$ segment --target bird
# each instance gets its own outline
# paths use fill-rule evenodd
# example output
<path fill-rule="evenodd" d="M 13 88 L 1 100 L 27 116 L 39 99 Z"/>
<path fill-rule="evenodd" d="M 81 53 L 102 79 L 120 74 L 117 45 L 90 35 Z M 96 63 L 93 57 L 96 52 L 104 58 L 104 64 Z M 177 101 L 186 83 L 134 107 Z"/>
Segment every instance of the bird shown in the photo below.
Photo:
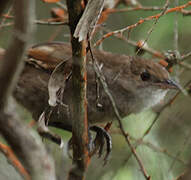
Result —
<path fill-rule="evenodd" d="M 178 89 L 178 84 L 172 80 L 167 70 L 158 63 L 153 61 L 153 60 L 141 58 L 137 56 L 121 55 L 99 50 L 93 50 L 93 54 L 108 86 L 109 91 L 113 97 L 121 117 L 123 118 L 131 114 L 139 113 L 156 105 L 162 101 L 169 90 L 174 89 Z M 43 111 L 50 105 L 48 103 L 49 99 L 48 84 L 52 73 L 57 66 L 62 62 L 69 64 L 67 67 L 71 69 L 67 69 L 68 72 L 72 71 L 72 55 L 71 47 L 68 43 L 60 42 L 46 42 L 32 46 L 29 50 L 28 50 L 24 68 L 14 91 L 14 96 L 18 102 L 30 111 L 34 119 L 38 121 L 39 118 Z M 91 125 L 114 121 L 116 118 L 112 105 L 104 89 L 97 79 L 93 66 L 90 54 L 87 54 L 87 102 L 88 122 Z M 48 121 L 48 125 L 71 131 L 72 127 L 72 121 L 70 112 L 70 107 L 72 103 L 72 79 L 68 78 L 64 86 L 64 92 L 61 100 L 63 104 L 67 105 L 69 108 L 60 108 L 56 106 L 52 111 Z"/>
<path fill-rule="evenodd" d="M 104 51 L 94 50 L 94 55 L 99 65 L 102 66 L 101 70 L 104 75 L 110 91 L 115 101 L 121 115 L 123 117 L 127 116 L 132 113 L 138 113 L 152 107 L 161 102 L 170 89 L 177 89 L 178 87 L 177 83 L 172 80 L 167 70 L 159 64 L 151 60 L 141 58 L 137 56 L 131 56 L 115 54 Z M 60 62 L 69 60 L 72 63 L 71 55 L 72 56 L 71 48 L 69 44 L 61 42 L 51 42 L 49 43 L 44 43 L 31 47 L 28 52 L 27 64 L 21 76 L 17 86 L 20 89 L 25 89 L 27 94 L 35 98 L 34 100 L 29 98 L 28 101 L 19 96 L 19 91 L 15 91 L 16 97 L 21 104 L 29 104 L 25 106 L 35 114 L 41 110 L 43 106 L 38 110 L 30 104 L 41 104 L 35 96 L 38 96 L 44 102 L 48 103 L 48 97 L 47 84 L 51 73 Z M 116 120 L 110 101 L 101 85 L 99 87 L 99 102 L 102 106 L 101 110 L 96 104 L 96 77 L 90 56 L 88 54 L 87 63 L 87 91 L 88 113 L 88 118 L 90 123 L 104 122 Z M 71 104 L 71 79 L 69 79 L 66 85 L 64 93 L 63 102 L 65 104 Z M 37 91 L 37 94 L 30 91 Z M 25 98 L 26 95 L 22 92 Z M 34 77 L 35 72 L 36 70 L 36 74 Z"/>

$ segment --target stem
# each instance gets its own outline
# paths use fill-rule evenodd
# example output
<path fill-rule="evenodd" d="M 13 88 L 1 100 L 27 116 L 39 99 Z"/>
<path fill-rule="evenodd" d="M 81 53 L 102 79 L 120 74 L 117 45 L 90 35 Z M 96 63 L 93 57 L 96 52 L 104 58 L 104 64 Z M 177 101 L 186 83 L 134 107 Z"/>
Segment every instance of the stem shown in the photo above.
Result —
<path fill-rule="evenodd" d="M 88 139 L 88 129 L 87 110 L 87 106 L 86 93 L 87 83 L 86 60 L 86 41 L 79 42 L 78 39 L 73 37 L 74 32 L 78 22 L 83 12 L 83 9 L 81 5 L 80 1 L 76 0 L 71 1 L 67 0 L 67 4 L 69 15 L 69 24 L 72 38 L 71 41 L 72 46 L 73 66 L 72 74 L 73 92 L 73 97 L 72 113 L 73 124 L 72 129 L 73 153 L 74 167 L 70 170 L 68 179 L 84 179 L 86 169 L 88 165 L 89 160 Z"/>

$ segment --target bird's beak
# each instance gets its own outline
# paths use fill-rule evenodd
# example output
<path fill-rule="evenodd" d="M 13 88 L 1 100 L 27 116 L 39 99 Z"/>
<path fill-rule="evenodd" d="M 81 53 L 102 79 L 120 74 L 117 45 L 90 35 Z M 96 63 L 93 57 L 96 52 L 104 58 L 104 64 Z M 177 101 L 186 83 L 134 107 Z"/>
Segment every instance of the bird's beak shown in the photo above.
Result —
<path fill-rule="evenodd" d="M 175 89 L 179 89 L 184 95 L 187 95 L 187 91 L 177 82 L 175 80 L 169 79 L 170 80 L 166 80 L 166 84 L 167 83 L 169 88 Z"/>
<path fill-rule="evenodd" d="M 172 88 L 172 89 L 181 89 L 182 87 L 180 86 L 180 84 L 178 84 L 179 83 L 171 79 L 166 80 L 166 84 L 169 86 L 169 88 Z M 180 88 L 181 87 L 181 88 Z"/>

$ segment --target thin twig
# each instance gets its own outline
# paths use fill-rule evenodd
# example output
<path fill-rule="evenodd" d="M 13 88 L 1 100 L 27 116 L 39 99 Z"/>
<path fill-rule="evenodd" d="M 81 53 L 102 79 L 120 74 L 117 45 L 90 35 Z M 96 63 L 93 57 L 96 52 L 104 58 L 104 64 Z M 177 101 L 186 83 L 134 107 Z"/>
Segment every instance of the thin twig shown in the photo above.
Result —
<path fill-rule="evenodd" d="M 186 54 L 181 56 L 181 61 L 190 57 L 191 57 L 191 52 L 190 52 Z"/>
<path fill-rule="evenodd" d="M 142 49 L 146 51 L 148 53 L 158 58 L 164 59 L 166 58 L 164 54 L 159 51 L 156 50 L 146 46 L 143 46 Z M 190 69 L 191 69 L 191 65 L 187 63 L 186 63 L 182 61 L 190 57 L 191 57 L 191 52 L 190 52 L 186 54 L 181 56 L 180 59 L 180 61 L 178 61 L 178 64 L 185 68 Z M 133 47 L 137 47 L 137 43 L 135 41 L 128 39 L 124 36 L 120 34 L 114 34 L 114 38 L 115 37 L 122 40 L 127 43 L 133 46 Z M 111 32 L 108 29 L 104 28 L 103 28 L 105 32 Z"/>
<path fill-rule="evenodd" d="M 165 57 L 162 53 L 146 46 L 145 46 L 141 48 L 150 54 L 156 57 L 164 59 Z M 127 38 L 121 34 L 114 34 L 114 38 L 115 37 L 122 40 L 127 43 L 134 47 L 137 47 L 137 42 L 134 41 Z M 109 33 L 111 31 L 107 29 L 108 28 L 102 27 L 105 32 Z"/>
<path fill-rule="evenodd" d="M 130 138 L 135 141 L 136 141 L 136 144 L 143 145 L 147 146 L 148 147 L 154 151 L 162 153 L 171 158 L 174 159 L 179 162 L 185 166 L 188 166 L 188 164 L 183 161 L 183 160 L 178 157 L 177 157 L 169 152 L 167 149 L 161 148 L 151 143 L 152 142 L 145 141 L 141 138 L 142 139 L 137 139 L 131 136 Z"/>
<path fill-rule="evenodd" d="M 111 13 L 125 12 L 138 11 L 158 11 L 163 10 L 163 7 L 151 6 L 153 7 L 141 6 L 139 7 L 133 7 L 118 9 L 113 9 Z"/>
<path fill-rule="evenodd" d="M 191 137 L 191 131 L 190 131 L 187 136 L 186 136 L 182 145 L 180 149 L 175 156 L 175 157 L 170 165 L 170 166 L 168 170 L 168 172 L 172 171 L 172 170 L 176 163 L 178 158 L 179 158 L 184 150 L 185 147 L 188 143 Z"/>
<path fill-rule="evenodd" d="M 110 13 L 121 13 L 125 12 L 140 11 L 159 11 L 164 10 L 164 7 L 152 6 L 151 7 L 147 6 L 141 6 L 137 7 L 132 7 L 117 9 L 111 9 Z M 191 15 L 191 11 L 187 10 L 183 10 L 179 11 L 176 12 L 183 14 L 185 16 Z M 168 10 L 171 8 L 166 9 Z"/>
<path fill-rule="evenodd" d="M 157 22 L 158 24 L 159 18 L 156 18 L 156 19 L 153 25 L 149 31 L 146 38 L 142 44 L 141 45 L 136 52 L 136 56 L 142 48 L 142 46 L 143 48 L 145 44 L 148 40 L 150 36 L 154 29 L 154 27 L 156 27 Z M 163 16 L 167 10 L 167 9 L 169 5 L 169 0 L 166 0 L 166 2 L 164 6 L 163 10 L 160 14 L 159 17 Z"/>
<path fill-rule="evenodd" d="M 174 16 L 174 50 L 177 51 L 178 51 L 178 13 L 176 12 Z M 175 0 L 175 6 L 178 6 L 179 2 L 179 0 Z"/>
<path fill-rule="evenodd" d="M 45 19 L 41 20 L 42 19 L 38 20 L 34 20 L 34 23 L 41 25 L 68 25 L 68 22 L 64 22 L 60 20 L 62 19 L 58 18 L 51 18 L 53 19 L 49 19 L 43 20 Z M 9 26 L 15 24 L 12 22 L 8 22 L 10 23 L 2 23 L 0 24 L 0 28 Z M 4 16 L 4 19 L 8 19 L 6 18 L 12 19 L 15 17 L 13 16 L 6 16 L 8 15 Z"/>
<path fill-rule="evenodd" d="M 63 27 L 62 26 L 58 26 L 60 27 L 57 27 L 55 31 L 54 30 L 54 34 L 53 32 L 52 34 L 49 38 L 48 40 L 49 42 L 54 41 L 59 34 L 63 31 Z"/>
<path fill-rule="evenodd" d="M 12 150 L 6 145 L 0 142 L 0 150 L 6 157 L 9 161 L 15 168 L 20 174 L 20 175 L 24 177 L 25 180 L 30 180 L 31 178 L 30 176 L 23 166 L 17 158 Z"/>
<path fill-rule="evenodd" d="M 185 68 L 189 69 L 190 71 L 191 69 L 191 64 L 184 62 L 180 62 L 182 61 L 178 62 L 178 64 Z"/>
<path fill-rule="evenodd" d="M 156 116 L 149 127 L 148 127 L 140 139 L 141 140 L 142 140 L 146 137 L 144 136 L 147 136 L 153 127 L 155 123 L 156 123 L 160 116 L 163 111 L 167 106 L 166 105 L 164 106 L 163 107 L 160 111 L 161 112 L 158 112 Z M 126 164 L 129 160 L 131 158 L 132 154 L 130 154 L 126 159 L 124 164 Z M 134 149 L 138 149 L 137 148 L 139 145 L 140 144 L 136 144 L 134 147 Z"/>
<path fill-rule="evenodd" d="M 117 30 L 110 32 L 106 34 L 100 39 L 96 42 L 94 46 L 95 46 L 99 45 L 102 41 L 109 37 L 114 35 L 115 34 L 123 34 L 124 32 L 134 28 L 142 24 L 147 21 L 150 21 L 151 20 L 160 18 L 163 14 L 160 13 L 158 14 L 144 18 L 140 20 L 136 23 L 126 27 L 119 30 Z M 165 15 L 169 13 L 180 11 L 185 8 L 191 5 L 191 1 L 189 1 L 189 2 L 183 5 L 168 9 L 165 13 Z"/>
<path fill-rule="evenodd" d="M 180 156 L 184 148 L 188 142 L 189 138 L 190 140 L 191 130 L 186 137 L 184 141 L 182 146 L 178 152 L 177 151 L 176 159 L 174 159 L 174 160 L 171 164 L 169 170 L 169 171 L 172 170 L 172 169 L 175 164 L 177 160 Z M 185 85 L 184 87 L 186 88 L 186 87 L 190 85 L 191 81 L 190 79 Z M 179 91 L 176 96 L 180 94 L 182 92 L 180 91 Z"/>
<path fill-rule="evenodd" d="M 187 164 L 183 159 L 181 159 L 178 157 L 177 157 L 168 151 L 167 149 L 159 147 L 148 141 L 143 140 L 143 138 L 136 138 L 132 136 L 130 136 L 130 139 L 134 141 L 136 141 L 134 142 L 138 145 L 142 145 L 146 146 L 154 151 L 162 153 L 169 157 L 173 159 L 176 159 L 177 161 L 185 166 L 188 166 L 188 162 Z M 111 130 L 111 133 L 114 134 L 120 134 L 121 136 L 121 130 L 120 133 L 118 129 L 116 130 Z M 126 163 L 126 160 L 125 163 L 123 165 L 127 164 Z"/>
<path fill-rule="evenodd" d="M 117 119 L 119 124 L 119 126 L 124 137 L 132 152 L 140 167 L 141 171 L 143 174 L 146 180 L 150 180 L 151 178 L 147 173 L 141 160 L 137 154 L 136 151 L 130 141 L 130 138 L 128 133 L 127 132 L 126 133 L 122 124 L 122 119 L 120 115 L 117 107 L 113 97 L 111 94 L 107 84 L 105 80 L 105 78 L 102 72 L 100 71 L 99 66 L 97 62 L 92 53 L 91 49 L 90 47 L 90 52 L 93 63 L 93 67 L 95 72 L 96 72 L 97 77 L 101 83 L 103 87 L 105 92 L 109 98 L 110 101 Z"/>

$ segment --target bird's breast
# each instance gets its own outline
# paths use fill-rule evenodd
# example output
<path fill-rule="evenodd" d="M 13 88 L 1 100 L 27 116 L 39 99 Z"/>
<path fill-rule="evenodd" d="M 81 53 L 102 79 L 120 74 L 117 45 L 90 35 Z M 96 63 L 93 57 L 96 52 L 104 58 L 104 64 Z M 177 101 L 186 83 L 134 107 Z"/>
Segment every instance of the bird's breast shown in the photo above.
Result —
<path fill-rule="evenodd" d="M 169 90 L 159 89 L 155 87 L 151 87 L 147 88 L 137 89 L 135 97 L 136 97 L 135 104 L 135 105 L 132 110 L 133 113 L 137 113 L 148 109 L 160 103 L 164 98 L 168 91 Z"/>

